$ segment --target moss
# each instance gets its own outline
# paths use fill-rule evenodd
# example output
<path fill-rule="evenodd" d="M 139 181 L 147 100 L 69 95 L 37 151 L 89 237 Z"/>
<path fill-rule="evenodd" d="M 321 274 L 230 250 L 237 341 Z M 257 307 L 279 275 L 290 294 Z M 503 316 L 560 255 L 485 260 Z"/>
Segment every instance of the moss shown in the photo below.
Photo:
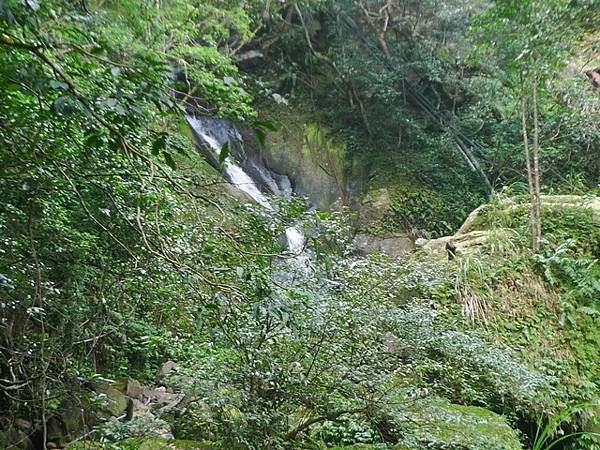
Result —
<path fill-rule="evenodd" d="M 267 161 L 268 166 L 277 172 L 287 174 L 299 190 L 309 196 L 310 200 L 323 210 L 337 209 L 336 203 L 339 197 L 346 203 L 348 196 L 347 187 L 348 183 L 349 169 L 352 165 L 347 157 L 345 145 L 340 141 L 334 138 L 326 127 L 308 118 L 300 112 L 294 114 L 282 111 L 280 115 L 276 116 L 281 127 L 278 132 L 270 134 L 268 144 L 262 155 Z"/>
<path fill-rule="evenodd" d="M 436 237 L 452 234 L 457 230 L 472 209 L 477 206 L 481 199 L 477 197 L 472 201 L 462 196 L 458 197 L 452 193 L 439 191 L 410 178 L 399 180 L 387 180 L 383 183 L 389 192 L 391 203 L 391 210 L 381 218 L 370 225 L 368 232 L 377 235 L 402 232 L 409 232 L 417 236 Z M 381 180 L 373 186 L 382 185 Z"/>
<path fill-rule="evenodd" d="M 396 449 L 413 448 L 441 449 L 466 450 L 521 450 L 522 446 L 516 432 L 509 426 L 504 418 L 486 409 L 479 407 L 453 404 L 443 399 L 424 399 L 403 407 L 398 413 L 396 423 L 402 430 L 403 437 Z"/>

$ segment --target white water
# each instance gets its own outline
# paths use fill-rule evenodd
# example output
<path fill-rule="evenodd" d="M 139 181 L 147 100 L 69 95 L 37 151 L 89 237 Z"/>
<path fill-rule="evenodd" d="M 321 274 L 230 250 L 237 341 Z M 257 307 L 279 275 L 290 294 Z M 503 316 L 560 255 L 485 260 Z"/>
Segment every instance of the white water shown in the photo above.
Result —
<path fill-rule="evenodd" d="M 302 253 L 304 249 L 304 247 L 306 240 L 304 234 L 296 227 L 293 226 L 286 229 L 286 237 L 288 245 L 289 250 L 293 253 L 298 255 Z"/>
<path fill-rule="evenodd" d="M 238 165 L 228 156 L 225 160 L 223 165 L 223 169 L 230 183 L 234 185 L 247 194 L 258 203 L 267 209 L 272 210 L 273 208 L 267 198 L 259 189 L 251 177 Z M 188 121 L 199 137 L 211 147 L 216 152 L 217 158 L 220 154 L 223 146 L 225 142 L 221 144 L 216 138 L 205 132 L 201 122 L 195 118 L 188 116 Z"/>
<path fill-rule="evenodd" d="M 267 198 L 260 190 L 250 175 L 229 156 L 225 160 L 223 166 L 224 172 L 230 183 L 249 195 L 255 201 L 268 210 L 273 210 L 273 207 Z M 288 249 L 295 255 L 292 259 L 295 266 L 301 269 L 306 269 L 310 264 L 309 256 L 304 253 L 306 241 L 305 235 L 298 227 L 292 226 L 287 228 L 285 233 Z M 200 139 L 210 146 L 215 152 L 218 158 L 223 147 L 228 141 L 222 142 L 207 132 L 202 122 L 194 117 L 187 115 L 187 120 Z M 291 185 L 287 179 L 287 185 L 283 187 L 283 192 L 280 190 L 272 176 L 265 174 L 266 169 L 255 166 L 255 168 L 261 175 L 267 185 L 273 192 L 287 197 L 291 195 Z"/>
<path fill-rule="evenodd" d="M 239 166 L 233 163 L 227 158 L 224 163 L 224 170 L 229 178 L 231 183 L 246 193 L 258 203 L 267 209 L 272 210 L 273 208 L 268 200 L 258 188 L 250 176 Z"/>

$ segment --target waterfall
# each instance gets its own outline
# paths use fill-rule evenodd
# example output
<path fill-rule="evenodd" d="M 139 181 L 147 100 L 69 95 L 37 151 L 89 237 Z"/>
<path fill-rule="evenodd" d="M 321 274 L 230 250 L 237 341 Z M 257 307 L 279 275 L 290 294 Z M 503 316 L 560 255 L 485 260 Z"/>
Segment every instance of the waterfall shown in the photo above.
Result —
<path fill-rule="evenodd" d="M 272 210 L 272 206 L 264 194 L 260 190 L 252 178 L 237 164 L 232 160 L 231 156 L 227 156 L 223 163 L 223 170 L 228 181 L 239 189 L 246 193 L 259 204 L 267 209 Z M 230 143 L 231 137 L 228 134 L 223 142 L 219 141 L 217 136 L 212 135 L 203 127 L 203 122 L 192 116 L 187 116 L 188 122 L 199 138 L 211 147 L 214 151 L 218 160 L 224 145 Z"/>
<path fill-rule="evenodd" d="M 226 143 L 229 147 L 230 151 L 235 148 L 234 144 L 242 145 L 242 138 L 235 128 L 223 120 L 187 115 L 186 119 L 200 141 L 208 145 L 214 153 L 214 160 L 218 161 L 221 152 Z M 266 196 L 262 193 L 256 181 L 240 164 L 236 162 L 230 153 L 223 162 L 223 169 L 224 175 L 229 182 L 248 195 L 267 210 L 274 211 L 273 207 Z M 286 198 L 290 198 L 293 192 L 288 176 L 274 174 L 259 161 L 252 160 L 248 162 L 248 167 L 259 181 L 274 194 Z M 287 227 L 285 234 L 288 248 L 295 256 L 291 259 L 295 267 L 303 270 L 309 267 L 310 260 L 305 251 L 306 237 L 300 228 L 296 226 Z"/>

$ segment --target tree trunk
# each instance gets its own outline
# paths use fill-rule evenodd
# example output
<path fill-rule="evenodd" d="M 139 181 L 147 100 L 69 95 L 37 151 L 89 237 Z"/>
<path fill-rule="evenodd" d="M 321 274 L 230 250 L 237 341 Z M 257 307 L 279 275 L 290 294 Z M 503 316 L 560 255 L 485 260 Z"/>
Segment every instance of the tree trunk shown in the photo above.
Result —
<path fill-rule="evenodd" d="M 532 234 L 533 250 L 536 251 L 536 222 L 534 213 L 535 209 L 535 187 L 529 145 L 527 126 L 527 101 L 525 91 L 525 84 L 523 78 L 521 78 L 521 122 L 525 157 L 530 198 L 531 208 L 530 212 L 532 217 L 530 218 Z"/>
<path fill-rule="evenodd" d="M 534 131 L 532 152 L 533 160 L 533 179 L 534 197 L 532 218 L 533 220 L 533 250 L 536 252 L 540 250 L 542 234 L 541 225 L 541 210 L 539 156 L 539 134 L 538 103 L 537 86 L 538 80 L 534 71 L 533 83 L 532 87 Z"/>

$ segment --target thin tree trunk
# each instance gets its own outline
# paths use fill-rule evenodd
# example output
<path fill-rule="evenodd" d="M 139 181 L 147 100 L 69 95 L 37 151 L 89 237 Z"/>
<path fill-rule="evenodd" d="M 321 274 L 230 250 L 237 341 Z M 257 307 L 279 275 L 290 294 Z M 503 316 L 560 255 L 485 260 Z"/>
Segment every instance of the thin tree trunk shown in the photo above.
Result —
<path fill-rule="evenodd" d="M 525 157 L 530 198 L 531 208 L 531 218 L 530 220 L 531 224 L 533 248 L 535 252 L 536 232 L 535 217 L 534 213 L 535 207 L 535 190 L 533 176 L 533 172 L 529 147 L 527 127 L 527 103 L 525 91 L 525 86 L 523 78 L 521 78 L 521 122 Z"/>
<path fill-rule="evenodd" d="M 533 173 L 534 195 L 534 212 L 533 216 L 534 222 L 534 230 L 533 251 L 540 251 L 542 233 L 541 228 L 541 214 L 540 181 L 539 158 L 539 130 L 538 107 L 537 82 L 538 82 L 536 73 L 534 71 L 533 83 L 532 87 L 533 107 L 534 132 L 533 139 L 533 146 L 532 151 L 533 155 Z"/>

